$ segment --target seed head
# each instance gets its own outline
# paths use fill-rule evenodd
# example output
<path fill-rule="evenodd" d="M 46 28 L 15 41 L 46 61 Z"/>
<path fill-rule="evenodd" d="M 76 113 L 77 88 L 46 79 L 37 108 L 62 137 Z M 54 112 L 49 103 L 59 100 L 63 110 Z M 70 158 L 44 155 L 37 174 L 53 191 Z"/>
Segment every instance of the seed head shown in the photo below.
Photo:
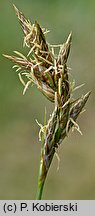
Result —
<path fill-rule="evenodd" d="M 56 45 L 51 45 L 47 42 L 46 37 L 47 30 L 41 27 L 37 21 L 31 23 L 24 15 L 21 11 L 19 11 L 15 5 L 13 5 L 15 10 L 24 34 L 24 43 L 29 49 L 27 56 L 26 56 L 16 51 L 15 52 L 16 55 L 11 56 L 9 55 L 3 55 L 16 64 L 12 67 L 17 67 L 16 71 L 19 72 L 19 76 L 20 80 L 24 86 L 24 94 L 30 84 L 34 83 L 37 87 L 39 91 L 40 90 L 51 102 L 55 103 L 55 108 L 51 117 L 47 124 L 44 136 L 44 150 L 43 155 L 45 162 L 55 149 L 67 135 L 71 127 L 74 126 L 79 130 L 76 121 L 78 116 L 81 112 L 87 101 L 90 94 L 90 92 L 78 99 L 73 100 L 72 96 L 73 88 L 73 84 L 69 81 L 67 61 L 69 56 L 72 40 L 72 33 L 70 33 L 66 41 L 63 45 L 58 45 L 59 50 L 59 54 L 56 56 L 55 49 Z M 28 78 L 26 84 L 24 78 L 24 77 Z"/>

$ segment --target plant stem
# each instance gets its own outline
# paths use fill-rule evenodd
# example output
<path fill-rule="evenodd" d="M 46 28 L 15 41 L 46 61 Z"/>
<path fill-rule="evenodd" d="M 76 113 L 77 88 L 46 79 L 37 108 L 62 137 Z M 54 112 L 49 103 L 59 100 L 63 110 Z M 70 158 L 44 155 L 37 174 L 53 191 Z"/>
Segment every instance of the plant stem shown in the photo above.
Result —
<path fill-rule="evenodd" d="M 43 188 L 45 181 L 43 182 L 39 180 L 38 181 L 38 185 L 36 197 L 36 200 L 41 200 L 43 191 Z"/>
<path fill-rule="evenodd" d="M 36 196 L 36 200 L 41 200 L 43 192 L 43 189 L 47 174 L 51 163 L 55 152 L 55 151 L 54 149 L 50 155 L 49 162 L 49 163 L 47 167 L 46 169 L 46 167 L 44 155 L 44 148 L 41 148 L 41 152 L 40 165 L 39 172 L 38 181 L 37 192 Z"/>
<path fill-rule="evenodd" d="M 38 182 L 38 186 L 37 191 L 36 200 L 41 200 L 43 191 L 44 182 L 41 182 L 39 179 Z"/>
<path fill-rule="evenodd" d="M 41 152 L 40 165 L 39 171 L 38 182 L 37 193 L 36 198 L 37 200 L 41 200 L 42 195 L 43 191 L 43 189 L 46 177 L 47 173 L 45 170 L 45 168 L 43 158 L 43 150 L 41 147 Z"/>

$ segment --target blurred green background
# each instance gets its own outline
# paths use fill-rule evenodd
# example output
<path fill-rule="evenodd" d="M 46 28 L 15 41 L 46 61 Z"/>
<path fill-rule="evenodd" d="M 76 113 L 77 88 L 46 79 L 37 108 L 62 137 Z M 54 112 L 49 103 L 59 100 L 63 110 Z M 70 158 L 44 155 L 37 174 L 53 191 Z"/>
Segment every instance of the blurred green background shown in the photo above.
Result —
<path fill-rule="evenodd" d="M 68 64 L 72 69 L 71 74 L 71 78 L 76 80 L 76 86 L 85 83 L 84 87 L 76 92 L 76 96 L 80 96 L 83 92 L 84 95 L 87 91 L 92 90 L 92 94 L 86 106 L 86 112 L 78 118 L 78 122 L 83 133 L 83 137 L 75 131 L 74 133 L 70 133 L 68 138 L 65 139 L 58 152 L 60 159 L 60 166 L 58 172 L 57 170 L 58 162 L 56 157 L 54 157 L 46 182 L 43 195 L 43 199 L 95 199 L 95 1 L 85 0 L 76 1 L 76 0 L 25 0 L 0 0 L 0 199 L 35 199 L 40 156 L 40 148 L 41 144 L 38 139 L 39 128 L 35 121 L 36 118 L 41 123 L 43 123 L 43 116 L 46 105 L 47 109 L 47 114 L 48 118 L 53 109 L 53 105 L 40 93 L 33 87 L 28 90 L 24 96 L 22 95 L 23 87 L 20 82 L 16 73 L 12 68 L 13 64 L 7 60 L 2 55 L 2 53 L 8 54 L 12 54 L 13 50 L 17 50 L 24 53 L 22 45 L 23 45 L 23 34 L 12 6 L 12 2 L 32 21 L 37 20 L 42 26 L 52 31 L 48 35 L 48 41 L 52 44 L 63 43 L 72 29 L 73 34 L 73 40 L 72 47 Z"/>

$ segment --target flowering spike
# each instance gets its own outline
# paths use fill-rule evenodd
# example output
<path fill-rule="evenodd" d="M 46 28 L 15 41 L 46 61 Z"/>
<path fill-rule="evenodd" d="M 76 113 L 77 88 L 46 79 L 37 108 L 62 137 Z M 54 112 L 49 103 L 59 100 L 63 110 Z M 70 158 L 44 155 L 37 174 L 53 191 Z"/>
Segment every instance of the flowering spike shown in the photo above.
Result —
<path fill-rule="evenodd" d="M 32 62 L 31 62 L 24 58 L 13 56 L 6 55 L 4 54 L 3 56 L 15 63 L 20 66 L 21 66 L 22 71 L 24 68 L 24 70 L 28 70 L 31 71 L 31 67 L 33 67 L 33 66 Z"/>
<path fill-rule="evenodd" d="M 13 6 L 15 10 L 17 16 L 19 20 L 23 31 L 25 36 L 28 35 L 31 31 L 31 23 L 27 20 L 22 12 L 18 10 L 18 9 L 13 3 Z"/>
<path fill-rule="evenodd" d="M 70 33 L 66 41 L 63 45 L 49 45 L 45 37 L 46 33 L 45 29 L 41 28 L 41 27 L 36 20 L 34 24 L 29 23 L 31 22 L 25 18 L 24 14 L 17 9 L 15 5 L 13 5 L 17 16 L 20 22 L 22 29 L 24 33 L 24 43 L 29 49 L 28 54 L 25 56 L 17 51 L 15 51 L 16 56 L 5 55 L 3 56 L 15 63 L 14 67 L 16 68 L 16 71 L 20 71 L 18 74 L 20 80 L 24 86 L 23 94 L 25 93 L 31 83 L 35 84 L 39 91 L 41 91 L 44 96 L 54 103 L 55 106 L 52 114 L 46 125 L 42 126 L 39 124 L 41 127 L 39 134 L 39 137 L 42 143 L 41 154 L 40 169 L 38 183 L 38 188 L 37 199 L 41 199 L 42 192 L 44 183 L 53 157 L 56 152 L 56 148 L 58 148 L 60 144 L 67 135 L 69 131 L 73 126 L 81 133 L 80 129 L 76 121 L 79 115 L 82 111 L 89 97 L 91 92 L 89 92 L 85 95 L 80 98 L 74 100 L 72 97 L 72 94 L 74 90 L 74 82 L 71 83 L 69 80 L 69 76 L 68 72 L 69 68 L 67 66 L 67 60 L 69 55 L 72 39 L 72 33 Z M 55 50 L 56 46 L 60 48 L 58 56 L 56 55 Z M 24 77 L 26 78 L 24 82 Z"/>
<path fill-rule="evenodd" d="M 81 112 L 85 105 L 91 93 L 91 91 L 89 92 L 80 98 L 72 107 L 70 111 L 70 117 L 74 120 L 76 120 L 78 116 Z"/>
<path fill-rule="evenodd" d="M 68 37 L 66 42 L 61 46 L 60 51 L 58 57 L 57 64 L 58 64 L 62 65 L 66 63 L 69 55 L 71 45 L 72 37 L 72 33 L 70 33 Z"/>

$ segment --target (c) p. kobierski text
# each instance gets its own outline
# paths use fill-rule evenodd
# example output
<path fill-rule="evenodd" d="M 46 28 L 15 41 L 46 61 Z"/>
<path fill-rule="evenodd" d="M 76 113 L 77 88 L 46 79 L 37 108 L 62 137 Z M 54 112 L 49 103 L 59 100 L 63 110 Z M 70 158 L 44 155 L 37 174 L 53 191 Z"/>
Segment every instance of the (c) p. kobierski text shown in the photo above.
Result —
<path fill-rule="evenodd" d="M 77 203 L 72 204 L 71 202 L 70 202 L 66 204 L 55 204 L 52 202 L 53 203 L 48 203 L 46 202 L 43 204 L 39 202 L 33 202 L 31 207 L 33 207 L 30 209 L 34 212 L 47 211 L 62 211 L 60 212 L 64 211 L 73 212 L 77 212 L 78 207 L 77 204 Z M 24 203 L 21 203 L 20 209 L 22 212 L 26 210 L 28 210 L 28 204 L 23 202 Z"/>

